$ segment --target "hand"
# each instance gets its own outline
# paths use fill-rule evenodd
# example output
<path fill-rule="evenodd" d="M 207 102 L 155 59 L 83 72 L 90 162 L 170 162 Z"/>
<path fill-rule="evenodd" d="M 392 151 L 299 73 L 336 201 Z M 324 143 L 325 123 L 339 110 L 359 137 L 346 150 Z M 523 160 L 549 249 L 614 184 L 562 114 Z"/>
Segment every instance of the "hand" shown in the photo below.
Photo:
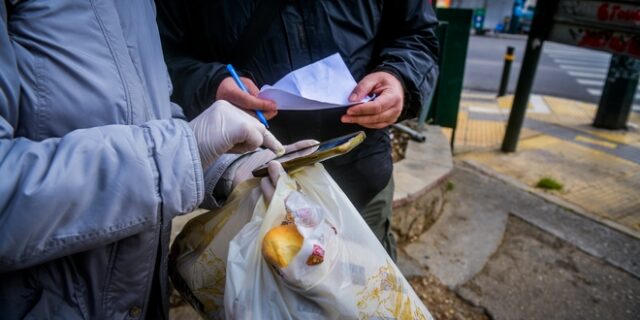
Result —
<path fill-rule="evenodd" d="M 268 165 L 268 176 L 261 179 L 260 183 L 260 187 L 265 200 L 268 205 L 272 199 L 275 192 L 275 188 L 279 179 L 282 174 L 286 174 L 282 166 L 279 162 L 275 161 L 271 161 Z"/>
<path fill-rule="evenodd" d="M 274 152 L 268 149 L 263 149 L 254 153 L 244 156 L 236 161 L 240 162 L 234 174 L 232 182 L 232 189 L 234 188 L 242 182 L 253 177 L 252 171 L 256 168 L 274 159 L 276 155 Z M 318 141 L 309 139 L 310 140 L 303 140 L 284 146 L 285 153 L 315 145 L 319 143 Z"/>
<path fill-rule="evenodd" d="M 340 119 L 344 123 L 355 123 L 367 128 L 373 128 L 377 129 L 386 127 L 396 122 L 402 111 L 404 103 L 404 89 L 401 83 L 396 77 L 389 73 L 385 72 L 375 72 L 366 76 L 361 80 L 353 91 L 349 99 L 352 102 L 360 101 L 365 97 L 372 93 L 378 96 L 372 101 L 353 106 L 347 109 L 347 113 Z"/>
<path fill-rule="evenodd" d="M 226 77 L 220 84 L 216 93 L 216 100 L 226 100 L 239 107 L 245 110 L 262 110 L 266 119 L 272 119 L 277 113 L 277 107 L 275 102 L 271 100 L 263 99 L 257 97 L 259 90 L 250 78 L 240 77 L 241 81 L 243 82 L 249 93 L 246 93 L 240 89 L 232 77 Z M 252 111 L 250 114 L 254 114 Z"/>
<path fill-rule="evenodd" d="M 284 148 L 280 142 L 256 119 L 248 115 L 228 102 L 221 100 L 216 102 L 189 123 L 194 132 L 203 168 L 205 169 L 223 154 L 228 152 L 235 153 L 242 153 L 254 150 L 258 147 L 262 145 L 278 154 L 284 153 Z"/>

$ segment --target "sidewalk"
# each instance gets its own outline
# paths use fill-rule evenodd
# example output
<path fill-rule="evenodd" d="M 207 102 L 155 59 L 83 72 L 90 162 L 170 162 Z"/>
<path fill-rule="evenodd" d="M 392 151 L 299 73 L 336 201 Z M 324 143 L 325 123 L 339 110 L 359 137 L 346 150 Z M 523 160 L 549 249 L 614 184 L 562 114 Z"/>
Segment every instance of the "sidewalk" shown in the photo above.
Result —
<path fill-rule="evenodd" d="M 499 151 L 510 109 L 512 97 L 495 98 L 494 93 L 463 92 L 455 143 L 456 158 L 480 169 L 494 172 L 504 178 L 533 188 L 542 177 L 550 177 L 564 185 L 561 191 L 539 191 L 543 196 L 634 237 L 640 238 L 640 129 L 640 115 L 634 112 L 630 119 L 631 128 L 626 131 L 599 130 L 591 126 L 596 110 L 596 105 L 545 96 L 532 95 L 516 153 L 506 154 Z M 451 131 L 447 129 L 446 134 L 450 137 Z"/>

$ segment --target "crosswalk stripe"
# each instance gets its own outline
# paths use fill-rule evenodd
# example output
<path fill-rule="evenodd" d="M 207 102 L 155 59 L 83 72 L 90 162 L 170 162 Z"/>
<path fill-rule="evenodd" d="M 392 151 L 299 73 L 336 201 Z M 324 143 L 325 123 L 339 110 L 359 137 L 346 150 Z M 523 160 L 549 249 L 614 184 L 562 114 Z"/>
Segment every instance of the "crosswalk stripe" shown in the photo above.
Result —
<path fill-rule="evenodd" d="M 588 88 L 587 90 L 589 94 L 593 95 L 594 96 L 600 96 L 602 94 L 602 90 L 600 89 L 596 89 Z"/>
<path fill-rule="evenodd" d="M 601 67 L 606 68 L 610 67 L 608 62 L 604 62 L 600 63 L 600 62 L 596 63 L 588 61 L 573 60 L 559 59 L 553 59 L 556 64 L 565 65 L 589 66 L 596 67 Z"/>
<path fill-rule="evenodd" d="M 579 84 L 592 86 L 597 86 L 601 87 L 604 86 L 604 82 L 601 80 L 582 79 L 577 79 L 577 81 Z"/>
<path fill-rule="evenodd" d="M 582 61 L 587 61 L 601 63 L 606 63 L 610 62 L 610 58 L 602 58 L 585 56 L 577 54 L 565 55 L 551 54 L 547 55 L 553 59 L 560 59 Z"/>
<path fill-rule="evenodd" d="M 568 71 L 568 73 L 570 76 L 577 77 L 583 77 L 590 78 L 605 79 L 606 77 L 606 73 L 592 73 L 586 72 L 572 71 Z"/>
<path fill-rule="evenodd" d="M 603 87 L 605 83 L 605 82 L 600 80 L 582 79 L 576 79 L 578 83 L 586 86 L 590 86 Z M 637 89 L 640 90 L 640 84 L 638 84 Z"/>
<path fill-rule="evenodd" d="M 582 71 L 587 71 L 599 73 L 606 73 L 608 70 L 605 68 L 590 67 L 574 66 L 564 65 L 560 65 L 560 68 L 567 70 Z"/>
<path fill-rule="evenodd" d="M 549 53 L 576 53 L 583 54 L 583 56 L 585 52 L 581 50 L 569 49 L 556 49 L 545 47 L 543 50 L 544 52 Z"/>
<path fill-rule="evenodd" d="M 632 108 L 633 111 L 640 112 L 640 105 L 633 105 Z"/>
<path fill-rule="evenodd" d="M 602 94 L 602 89 L 598 89 L 588 88 L 587 90 L 589 93 L 590 94 L 594 96 L 601 96 Z M 636 100 L 640 101 L 640 93 L 636 93 L 635 97 L 634 95 L 634 100 Z"/>
<path fill-rule="evenodd" d="M 488 99 L 493 100 L 497 97 L 495 93 L 490 93 L 475 91 L 466 91 L 466 90 L 462 92 L 462 96 L 465 98 L 470 99 L 476 98 L 477 99 Z"/>
<path fill-rule="evenodd" d="M 550 113 L 550 109 L 542 97 L 542 96 L 535 94 L 534 94 L 530 96 L 529 102 L 533 107 L 531 111 L 529 112 L 548 114 Z"/>
<path fill-rule="evenodd" d="M 549 54 L 549 56 L 553 59 L 563 59 L 579 61 L 588 62 L 607 63 L 611 60 L 608 58 L 602 58 L 594 57 L 582 56 L 578 54 L 569 54 L 565 55 L 553 54 Z"/>
<path fill-rule="evenodd" d="M 595 96 L 601 96 L 602 94 L 602 89 L 599 89 L 587 88 L 588 93 Z M 636 93 L 634 97 L 634 100 L 640 100 L 640 93 Z"/>
<path fill-rule="evenodd" d="M 608 58 L 611 56 L 610 55 L 606 53 L 602 53 L 594 51 L 589 51 L 581 49 L 575 50 L 561 50 L 550 48 L 544 48 L 543 51 L 544 53 L 553 54 L 571 54 L 578 55 L 586 57 L 591 57 Z"/>

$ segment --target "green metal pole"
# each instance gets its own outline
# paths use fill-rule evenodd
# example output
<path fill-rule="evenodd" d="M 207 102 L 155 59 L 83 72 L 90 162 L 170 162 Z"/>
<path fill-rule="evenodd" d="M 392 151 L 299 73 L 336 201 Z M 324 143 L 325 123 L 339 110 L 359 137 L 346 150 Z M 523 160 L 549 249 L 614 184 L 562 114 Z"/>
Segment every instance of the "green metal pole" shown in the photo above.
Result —
<path fill-rule="evenodd" d="M 593 125 L 595 127 L 609 129 L 625 129 L 630 114 L 640 75 L 640 60 L 625 56 L 619 55 L 614 55 L 611 60 L 607 78 L 605 84 L 600 100 L 599 105 Z"/>

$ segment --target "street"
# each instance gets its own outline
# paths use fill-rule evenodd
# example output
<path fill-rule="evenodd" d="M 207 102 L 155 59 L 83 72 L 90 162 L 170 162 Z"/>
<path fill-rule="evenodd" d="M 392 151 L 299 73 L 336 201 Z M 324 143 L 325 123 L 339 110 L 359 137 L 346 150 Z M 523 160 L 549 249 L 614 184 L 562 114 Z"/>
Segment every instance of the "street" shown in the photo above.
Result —
<path fill-rule="evenodd" d="M 533 93 L 553 96 L 598 104 L 606 76 L 611 55 L 607 53 L 565 45 L 547 41 L 544 45 L 533 88 Z M 471 36 L 468 50 L 464 80 L 464 90 L 497 92 L 504 62 L 504 56 L 507 46 L 513 46 L 516 50 L 516 59 L 513 64 L 507 93 L 513 94 L 521 66 L 527 37 L 521 36 L 512 36 L 508 38 L 502 38 L 487 36 Z M 640 90 L 636 90 L 633 110 L 640 113 Z"/>

